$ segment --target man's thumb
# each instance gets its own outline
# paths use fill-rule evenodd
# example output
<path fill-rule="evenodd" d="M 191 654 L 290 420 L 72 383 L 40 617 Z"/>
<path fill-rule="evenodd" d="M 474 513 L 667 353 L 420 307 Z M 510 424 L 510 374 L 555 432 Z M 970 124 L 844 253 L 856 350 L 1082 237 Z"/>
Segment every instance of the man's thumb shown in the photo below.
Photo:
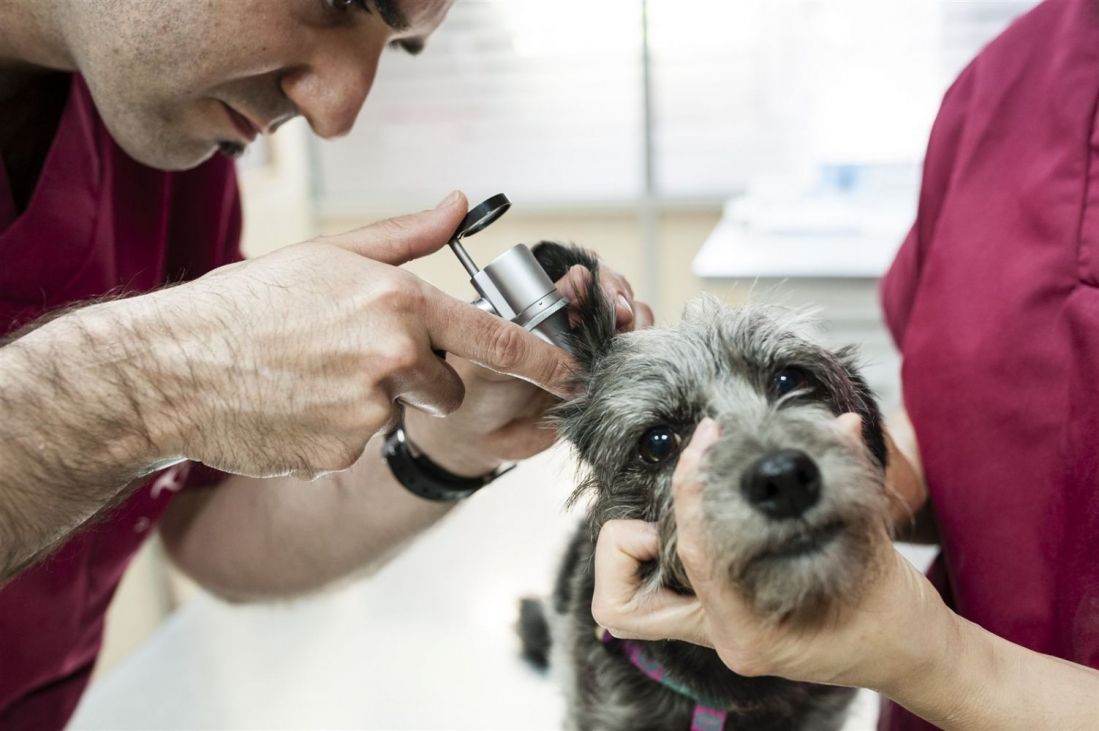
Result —
<path fill-rule="evenodd" d="M 320 241 L 336 245 L 363 256 L 386 264 L 397 265 L 431 254 L 446 244 L 457 228 L 468 209 L 468 203 L 464 194 L 454 190 L 433 209 L 384 220 L 356 230 L 331 236 L 322 237 Z"/>

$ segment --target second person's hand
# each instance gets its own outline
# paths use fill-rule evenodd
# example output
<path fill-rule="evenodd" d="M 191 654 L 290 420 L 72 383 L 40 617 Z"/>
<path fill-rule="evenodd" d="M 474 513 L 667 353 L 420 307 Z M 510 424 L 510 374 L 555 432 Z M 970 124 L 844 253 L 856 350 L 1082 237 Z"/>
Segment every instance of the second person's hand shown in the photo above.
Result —
<path fill-rule="evenodd" d="M 717 423 L 703 419 L 679 459 L 672 481 L 678 552 L 696 595 L 686 597 L 661 588 L 642 588 L 638 578 L 640 565 L 657 557 L 661 546 L 655 525 L 638 521 L 607 521 L 596 546 L 593 612 L 596 621 L 616 636 L 649 640 L 676 639 L 714 648 L 728 668 L 747 676 L 772 675 L 797 680 L 882 689 L 918 670 L 921 665 L 947 655 L 949 642 L 956 634 L 953 616 L 926 578 L 897 553 L 883 531 L 873 558 L 877 570 L 861 598 L 837 607 L 811 624 L 793 624 L 760 617 L 725 577 L 714 572 L 715 560 L 708 546 L 699 469 L 706 451 L 718 437 Z M 838 418 L 837 425 L 857 440 L 861 421 L 852 413 Z M 909 629 L 922 627 L 918 635 Z"/>

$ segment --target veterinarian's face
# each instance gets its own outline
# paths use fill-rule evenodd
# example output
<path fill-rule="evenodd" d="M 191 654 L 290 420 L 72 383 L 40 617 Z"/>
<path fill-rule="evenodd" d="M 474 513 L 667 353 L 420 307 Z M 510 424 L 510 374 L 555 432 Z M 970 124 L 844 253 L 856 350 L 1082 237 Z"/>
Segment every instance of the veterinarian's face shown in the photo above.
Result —
<path fill-rule="evenodd" d="M 127 153 L 146 164 L 166 170 L 193 168 L 219 149 L 237 153 L 259 132 L 270 132 L 297 114 L 304 116 L 318 135 L 327 139 L 348 133 L 372 86 L 381 53 L 388 46 L 416 49 L 441 24 L 453 0 L 143 0 L 64 0 L 65 37 L 79 70 L 84 74 L 98 108 L 112 135 Z"/>

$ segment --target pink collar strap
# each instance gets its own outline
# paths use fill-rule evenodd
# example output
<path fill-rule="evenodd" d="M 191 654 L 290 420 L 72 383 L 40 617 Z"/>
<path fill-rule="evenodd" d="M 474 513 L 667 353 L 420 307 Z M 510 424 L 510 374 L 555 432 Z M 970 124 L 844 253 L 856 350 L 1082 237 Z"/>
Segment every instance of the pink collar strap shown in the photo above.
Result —
<path fill-rule="evenodd" d="M 699 696 L 681 684 L 676 682 L 669 677 L 663 665 L 646 652 L 643 645 L 636 641 L 619 639 L 612 636 L 608 631 L 604 630 L 601 636 L 601 640 L 605 646 L 611 649 L 619 649 L 626 658 L 639 670 L 650 679 L 694 701 L 695 705 L 692 716 L 691 731 L 722 731 L 727 717 L 727 710 L 710 701 Z"/>

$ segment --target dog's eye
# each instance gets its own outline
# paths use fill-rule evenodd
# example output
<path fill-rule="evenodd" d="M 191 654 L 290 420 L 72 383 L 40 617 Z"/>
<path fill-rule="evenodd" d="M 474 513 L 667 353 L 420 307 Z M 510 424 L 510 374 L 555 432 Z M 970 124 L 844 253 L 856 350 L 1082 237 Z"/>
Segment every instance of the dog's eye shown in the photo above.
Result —
<path fill-rule="evenodd" d="M 795 391 L 809 388 L 811 384 L 810 376 L 803 370 L 797 367 L 785 367 L 776 372 L 773 376 L 771 382 L 771 389 L 774 395 L 779 398 Z"/>
<path fill-rule="evenodd" d="M 677 453 L 680 443 L 680 436 L 672 427 L 663 425 L 648 430 L 642 437 L 638 446 L 639 455 L 642 461 L 650 465 L 656 465 L 665 462 Z"/>

